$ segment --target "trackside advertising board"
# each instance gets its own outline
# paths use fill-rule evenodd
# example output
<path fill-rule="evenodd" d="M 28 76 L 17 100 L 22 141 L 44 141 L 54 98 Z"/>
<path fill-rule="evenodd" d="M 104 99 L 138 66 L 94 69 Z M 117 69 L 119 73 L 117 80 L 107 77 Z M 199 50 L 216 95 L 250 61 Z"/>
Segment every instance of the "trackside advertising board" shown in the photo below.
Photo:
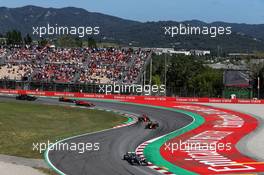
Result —
<path fill-rule="evenodd" d="M 7 94 L 26 94 L 40 96 L 59 97 L 63 96 L 67 97 L 84 98 L 96 98 L 105 99 L 126 100 L 137 100 L 158 101 L 166 101 L 187 102 L 208 103 L 227 103 L 248 104 L 264 104 L 264 100 L 260 100 L 242 99 L 233 99 L 213 98 L 193 98 L 173 97 L 152 96 L 136 96 L 130 95 L 132 96 L 124 95 L 115 95 L 95 94 L 82 93 L 64 92 L 44 91 L 23 90 L 2 89 L 0 89 L 0 93 Z"/>

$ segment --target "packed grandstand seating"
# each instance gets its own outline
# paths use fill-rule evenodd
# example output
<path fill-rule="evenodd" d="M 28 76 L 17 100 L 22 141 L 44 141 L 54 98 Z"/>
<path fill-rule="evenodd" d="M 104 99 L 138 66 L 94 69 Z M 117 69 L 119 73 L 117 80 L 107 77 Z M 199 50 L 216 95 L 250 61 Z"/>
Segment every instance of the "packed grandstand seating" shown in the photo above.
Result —
<path fill-rule="evenodd" d="M 6 57 L 6 62 L 9 63 L 29 63 L 35 61 L 39 61 L 43 59 L 44 59 L 47 54 L 48 53 L 44 51 L 37 48 L 32 49 L 24 48 L 13 48 L 9 50 L 8 50 L 10 54 L 7 54 Z"/>
<path fill-rule="evenodd" d="M 138 50 L 109 48 L 98 49 L 82 48 L 47 48 L 49 47 L 42 48 L 38 47 L 22 48 L 16 48 L 0 49 L 0 79 L 18 80 L 24 80 L 65 83 L 100 83 L 104 84 L 111 83 L 125 83 L 127 84 L 136 83 L 143 67 L 147 60 L 150 52 L 139 49 Z"/>
<path fill-rule="evenodd" d="M 2 48 L 0 48 L 0 58 L 5 56 L 7 54 L 7 50 Z"/>
<path fill-rule="evenodd" d="M 0 67 L 0 79 L 6 79 L 17 80 L 21 80 L 26 77 L 30 77 L 32 73 L 33 69 L 31 64 L 21 64 L 15 65 L 9 63 L 5 65 Z"/>
<path fill-rule="evenodd" d="M 225 86 L 238 87 L 249 87 L 250 85 L 250 75 L 249 77 L 250 73 L 246 70 L 225 70 L 224 75 L 224 82 Z"/>

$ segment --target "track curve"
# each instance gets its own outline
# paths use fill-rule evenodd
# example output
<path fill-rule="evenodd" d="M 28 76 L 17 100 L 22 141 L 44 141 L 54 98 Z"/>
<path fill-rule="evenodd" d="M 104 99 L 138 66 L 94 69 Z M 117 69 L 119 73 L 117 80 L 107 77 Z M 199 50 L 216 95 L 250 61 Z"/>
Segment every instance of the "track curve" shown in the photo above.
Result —
<path fill-rule="evenodd" d="M 146 130 L 143 125 L 139 124 L 133 125 L 126 127 L 114 129 L 103 132 L 94 133 L 63 141 L 63 143 L 95 143 L 100 142 L 100 151 L 94 151 L 86 152 L 82 155 L 77 152 L 69 151 L 49 151 L 47 156 L 51 164 L 57 169 L 67 175 L 105 175 L 103 174 L 112 175 L 133 175 L 160 174 L 157 172 L 144 166 L 132 166 L 127 162 L 122 159 L 124 153 L 128 151 L 134 151 L 138 145 L 146 141 L 160 136 L 181 128 L 189 124 L 193 121 L 193 118 L 187 115 L 172 111 L 144 106 L 132 105 L 119 103 L 99 102 L 94 102 L 98 107 L 125 112 L 129 112 L 140 115 L 145 112 L 153 120 L 160 122 L 160 127 L 155 130 Z M 35 102 L 44 103 L 60 104 L 57 99 L 40 98 Z"/>
<path fill-rule="evenodd" d="M 84 154 L 80 154 L 75 152 L 59 151 L 61 152 L 51 151 L 48 156 L 51 162 L 56 168 L 66 174 L 78 175 L 97 174 L 119 175 L 144 174 L 160 174 L 146 167 L 132 166 L 122 159 L 123 154 L 128 151 L 134 151 L 139 144 L 150 139 L 166 134 L 183 127 L 191 123 L 193 119 L 189 116 L 171 111 L 167 111 L 155 108 L 115 103 L 98 102 L 94 102 L 97 106 L 111 109 L 131 112 L 137 114 L 145 113 L 152 117 L 150 118 L 159 122 L 161 126 L 156 130 L 146 130 L 143 126 L 139 124 L 126 127 L 93 134 L 92 135 L 82 136 L 78 138 L 71 139 L 65 142 L 81 143 L 92 142 L 92 143 L 99 142 L 100 144 L 100 151 L 96 152 L 91 152 Z"/>

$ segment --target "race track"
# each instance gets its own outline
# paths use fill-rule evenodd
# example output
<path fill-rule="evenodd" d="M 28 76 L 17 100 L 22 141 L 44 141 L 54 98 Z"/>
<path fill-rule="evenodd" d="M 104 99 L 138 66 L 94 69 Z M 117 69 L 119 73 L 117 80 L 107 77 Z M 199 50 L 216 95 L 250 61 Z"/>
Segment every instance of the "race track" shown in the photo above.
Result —
<path fill-rule="evenodd" d="M 70 175 L 113 175 L 143 175 L 147 174 L 151 175 L 159 173 L 147 167 L 139 166 L 133 166 L 122 159 L 125 152 L 130 151 L 134 151 L 138 145 L 146 141 L 174 131 L 191 123 L 193 119 L 189 116 L 171 111 L 143 106 L 132 105 L 109 102 L 93 102 L 97 107 L 110 109 L 125 112 L 125 111 L 140 115 L 144 113 L 150 116 L 151 119 L 160 122 L 160 127 L 156 130 L 145 130 L 143 125 L 139 124 L 132 125 L 127 127 L 109 130 L 108 131 L 90 134 L 65 141 L 71 143 L 100 143 L 100 151 L 90 151 L 83 154 L 71 151 L 49 151 L 48 157 L 53 166 L 65 174 Z M 64 104 L 66 103 L 61 103 L 56 99 L 39 98 L 36 102 L 40 103 L 59 104 Z"/>
<path fill-rule="evenodd" d="M 68 142 L 80 143 L 92 142 L 90 143 L 100 142 L 100 151 L 94 151 L 84 154 L 80 154 L 75 152 L 59 151 L 61 152 L 51 151 L 49 154 L 49 158 L 53 165 L 66 174 L 79 175 L 94 175 L 98 174 L 117 175 L 129 175 L 133 174 L 137 175 L 144 174 L 159 174 L 146 167 L 132 166 L 127 162 L 122 159 L 124 153 L 128 151 L 134 151 L 138 145 L 145 141 L 171 132 L 187 125 L 193 121 L 191 117 L 180 114 L 170 111 L 165 111 L 160 109 L 156 109 L 148 107 L 143 107 L 121 104 L 94 102 L 98 107 L 102 107 L 112 109 L 132 112 L 136 114 L 147 113 L 152 119 L 156 120 L 160 123 L 160 127 L 156 130 L 146 130 L 142 124 L 134 125 L 127 127 L 112 130 L 105 132 L 89 135 L 74 139 L 68 140 Z"/>

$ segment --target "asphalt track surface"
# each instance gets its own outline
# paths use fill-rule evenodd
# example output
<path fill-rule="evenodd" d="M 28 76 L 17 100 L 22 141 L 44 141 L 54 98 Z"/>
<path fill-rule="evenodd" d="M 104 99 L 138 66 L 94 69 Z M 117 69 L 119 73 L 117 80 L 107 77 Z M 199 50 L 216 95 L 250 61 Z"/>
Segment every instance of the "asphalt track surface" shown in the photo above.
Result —
<path fill-rule="evenodd" d="M 184 114 L 166 110 L 149 107 L 126 104 L 103 102 L 93 102 L 97 107 L 121 111 L 124 112 L 129 112 L 140 115 L 144 113 L 148 115 L 151 119 L 159 122 L 160 126 L 157 130 L 151 130 L 145 129 L 143 124 L 137 124 L 126 127 L 91 134 L 64 141 L 70 144 L 75 143 L 100 143 L 100 151 L 87 151 L 83 154 L 73 151 L 50 151 L 48 155 L 51 163 L 59 170 L 65 174 L 70 175 L 154 175 L 159 173 L 145 166 L 133 166 L 122 159 L 125 152 L 135 150 L 137 146 L 146 141 L 174 131 L 183 127 L 189 124 L 193 121 L 193 118 Z M 60 102 L 56 99 L 39 98 L 35 103 L 62 104 L 66 104 Z M 0 100 L 10 100 L 10 97 L 1 97 Z"/>

